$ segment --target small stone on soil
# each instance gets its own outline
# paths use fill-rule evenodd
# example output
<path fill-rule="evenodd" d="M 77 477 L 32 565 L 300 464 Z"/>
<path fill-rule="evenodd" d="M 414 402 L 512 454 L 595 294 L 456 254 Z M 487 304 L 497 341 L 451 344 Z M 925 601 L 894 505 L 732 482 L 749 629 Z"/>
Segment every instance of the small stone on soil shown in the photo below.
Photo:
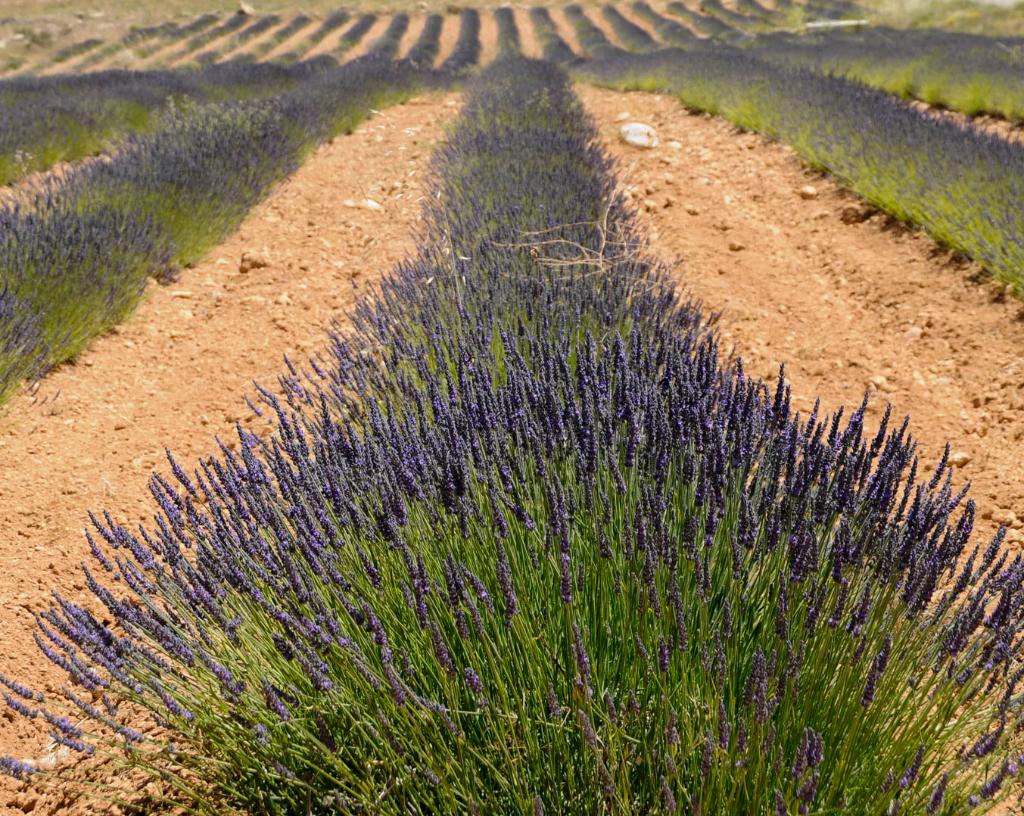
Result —
<path fill-rule="evenodd" d="M 252 252 L 243 252 L 239 267 L 239 272 L 243 274 L 247 273 L 253 270 L 267 267 L 269 263 L 267 259 L 260 255 Z"/>
<path fill-rule="evenodd" d="M 622 141 L 633 146 L 648 149 L 654 148 L 658 146 L 659 140 L 655 129 L 649 125 L 638 122 L 633 122 L 623 125 L 620 129 L 620 137 Z"/>
<path fill-rule="evenodd" d="M 818 191 L 814 186 L 806 185 L 799 189 L 799 193 L 800 197 L 805 200 L 815 200 L 818 196 Z"/>

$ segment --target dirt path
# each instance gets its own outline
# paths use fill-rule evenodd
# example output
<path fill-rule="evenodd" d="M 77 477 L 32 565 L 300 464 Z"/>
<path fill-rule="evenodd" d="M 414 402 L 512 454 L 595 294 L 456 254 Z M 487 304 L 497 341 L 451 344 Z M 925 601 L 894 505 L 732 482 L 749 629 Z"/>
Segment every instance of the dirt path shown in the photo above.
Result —
<path fill-rule="evenodd" d="M 89 510 L 107 509 L 125 521 L 142 522 L 151 516 L 146 480 L 153 468 L 165 469 L 164 445 L 189 463 L 215 450 L 214 437 L 231 440 L 235 421 L 256 422 L 243 401 L 255 379 L 273 386 L 285 353 L 298 360 L 322 346 L 330 319 L 344 316 L 356 297 L 410 250 L 422 203 L 421 180 L 435 144 L 442 138 L 441 123 L 456 111 L 456 95 L 434 95 L 389 109 L 316 152 L 294 176 L 257 207 L 235 235 L 169 287 L 154 287 L 134 315 L 115 332 L 94 342 L 77 364 L 59 369 L 42 382 L 35 401 L 25 395 L 14 399 L 0 422 L 0 550 L 0 671 L 51 691 L 62 682 L 59 673 L 40 658 L 31 640 L 32 610 L 44 609 L 52 588 L 78 597 L 84 589 L 77 565 L 89 556 L 82 532 Z M 45 740 L 22 719 L 0 717 L 0 753 L 23 758 L 40 755 Z M 0 814 L 16 814 L 35 801 L 35 812 L 47 812 L 47 799 L 0 776 Z M 270 264 L 241 275 L 239 260 L 250 251 Z M 382 206 L 380 210 L 366 207 L 367 198 Z"/>
<path fill-rule="evenodd" d="M 986 522 L 979 525 L 987 535 L 996 519 L 1010 523 L 1009 539 L 1021 545 L 1024 496 L 1021 457 L 1024 452 L 1024 313 L 1018 301 L 1002 301 L 995 286 L 970 282 L 971 267 L 955 264 L 923 234 L 911 232 L 879 215 L 852 224 L 868 214 L 853 196 L 806 169 L 788 148 L 736 130 L 722 120 L 691 114 L 669 97 L 640 93 L 624 94 L 581 87 L 581 92 L 651 229 L 653 249 L 665 259 L 681 258 L 680 280 L 711 309 L 721 311 L 723 346 L 733 346 L 754 374 L 773 378 L 784 360 L 799 405 L 807 407 L 820 395 L 826 408 L 858 405 L 865 390 L 875 393 L 872 414 L 876 419 L 889 400 L 898 419 L 909 413 L 925 464 L 934 465 L 946 440 L 969 460 L 957 470 L 973 483 L 973 495 Z M 650 152 L 629 147 L 618 140 L 618 116 L 624 112 L 657 128 L 663 144 Z"/>

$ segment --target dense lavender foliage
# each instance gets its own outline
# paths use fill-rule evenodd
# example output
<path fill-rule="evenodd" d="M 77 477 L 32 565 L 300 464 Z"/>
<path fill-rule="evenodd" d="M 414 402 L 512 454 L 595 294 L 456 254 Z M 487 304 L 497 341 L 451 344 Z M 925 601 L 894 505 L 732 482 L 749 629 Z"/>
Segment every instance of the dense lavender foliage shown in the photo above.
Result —
<path fill-rule="evenodd" d="M 1024 197 L 1024 146 L 909 107 L 889 94 L 855 82 L 806 70 L 772 65 L 741 50 L 720 46 L 682 50 L 670 48 L 652 55 L 631 55 L 590 65 L 582 73 L 594 81 L 619 87 L 673 92 L 685 105 L 725 116 L 741 126 L 781 139 L 811 164 L 827 170 L 867 200 L 899 218 L 924 227 L 937 240 L 967 254 L 1024 295 L 1024 213 L 1019 206 Z"/>
<path fill-rule="evenodd" d="M 509 7 L 503 6 L 493 11 L 498 31 L 498 58 L 506 58 L 521 55 L 521 46 L 519 33 L 513 10 Z"/>
<path fill-rule="evenodd" d="M 61 598 L 39 618 L 39 647 L 79 686 L 48 702 L 5 677 L 9 707 L 45 721 L 59 743 L 86 754 L 103 746 L 126 754 L 135 767 L 173 782 L 168 793 L 210 812 L 238 805 L 259 813 L 769 813 L 962 813 L 997 799 L 1019 768 L 1007 745 L 1018 724 L 1023 566 L 999 545 L 970 548 L 974 505 L 953 490 L 946 462 L 922 479 L 905 426 L 864 436 L 864 406 L 847 417 L 794 416 L 784 381 L 772 392 L 736 367 L 722 367 L 700 311 L 677 297 L 659 265 L 647 257 L 595 134 L 564 77 L 543 63 L 499 62 L 485 72 L 437 162 L 421 252 L 386 279 L 376 301 L 360 304 L 353 334 L 335 337 L 330 354 L 282 378 L 285 400 L 260 392 L 277 429 L 264 440 L 240 428 L 238 444 L 189 473 L 171 459 L 174 482 L 154 476 L 157 527 L 133 533 L 108 516 L 94 519 L 88 605 Z M 32 767 L 4 758 L 7 773 L 30 774 Z M 162 727 L 141 731 L 140 708 Z"/>
<path fill-rule="evenodd" d="M 559 34 L 547 8 L 535 6 L 529 9 L 529 13 L 536 37 L 541 44 L 543 59 L 557 65 L 569 65 L 581 60 Z"/>
<path fill-rule="evenodd" d="M 145 132 L 161 121 L 161 113 L 176 106 L 222 101 L 256 99 L 280 94 L 325 68 L 324 64 L 306 63 L 287 67 L 263 64 L 254 67 L 235 64 L 213 65 L 198 71 L 165 70 L 139 71 L 115 70 L 41 77 L 20 77 L 0 81 L 0 101 L 5 109 L 0 124 L 0 184 L 6 184 L 31 171 L 43 170 L 60 161 L 71 161 L 97 153 L 128 134 Z"/>
<path fill-rule="evenodd" d="M 19 382 L 39 375 L 45 368 L 49 353 L 38 324 L 38 319 L 28 306 L 13 294 L 8 287 L 0 291 L 0 402 L 7 398 Z"/>
<path fill-rule="evenodd" d="M 933 29 L 917 30 L 895 30 L 874 26 L 865 32 L 834 32 L 802 37 L 775 35 L 758 37 L 752 46 L 761 57 L 783 64 L 806 67 L 851 78 L 899 95 L 954 109 L 970 115 L 991 113 L 1014 119 L 1024 119 L 1024 86 L 1021 69 L 1020 43 L 987 37 Z"/>
<path fill-rule="evenodd" d="M 18 202 L 0 209 L 0 281 L 38 321 L 39 346 L 25 351 L 26 359 L 51 365 L 73 356 L 92 337 L 122 319 L 134 305 L 148 277 L 161 276 L 175 266 L 192 263 L 233 229 L 269 188 L 294 170 L 311 147 L 338 133 L 350 130 L 369 110 L 408 96 L 425 79 L 410 64 L 369 57 L 338 67 L 315 71 L 304 65 L 286 69 L 276 66 L 237 66 L 234 70 L 272 74 L 305 72 L 306 79 L 284 93 L 263 100 L 208 105 L 172 112 L 152 134 L 131 136 L 108 160 L 79 164 L 60 178 L 50 179 Z M 25 337 L 23 328 L 3 328 L 4 336 Z M 15 382 L 2 381 L 0 392 L 9 393 Z M 0 363 L 15 376 L 20 369 Z M 11 355 L 5 342 L 2 360 Z"/>

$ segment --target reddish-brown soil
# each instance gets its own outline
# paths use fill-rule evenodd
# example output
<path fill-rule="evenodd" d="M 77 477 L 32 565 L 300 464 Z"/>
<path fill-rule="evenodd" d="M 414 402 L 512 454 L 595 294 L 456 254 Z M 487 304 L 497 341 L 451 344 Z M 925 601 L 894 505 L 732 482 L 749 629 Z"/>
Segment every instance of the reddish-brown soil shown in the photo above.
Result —
<path fill-rule="evenodd" d="M 873 394 L 872 418 L 890 401 L 898 418 L 909 412 L 925 463 L 935 463 L 947 438 L 966 461 L 957 471 L 971 481 L 989 534 L 998 518 L 1011 525 L 1010 539 L 1020 545 L 1024 498 L 1018 457 L 1024 445 L 1024 323 L 1019 302 L 1005 301 L 995 287 L 971 281 L 977 270 L 952 260 L 925 237 L 862 210 L 855 198 L 808 170 L 785 148 L 711 118 L 690 114 L 669 97 L 579 88 L 619 166 L 622 185 L 636 201 L 656 253 L 677 263 L 679 281 L 721 316 L 720 335 L 754 374 L 773 378 L 784 360 L 798 406 L 809 408 L 817 395 L 827 409 L 859 403 L 865 389 Z M 97 341 L 80 359 L 44 380 L 36 395 L 16 398 L 0 418 L 0 481 L 0 604 L 1 670 L 50 690 L 60 680 L 30 645 L 31 613 L 45 604 L 51 587 L 75 595 L 83 589 L 76 565 L 88 555 L 81 533 L 89 509 L 109 508 L 121 521 L 144 520 L 149 515 L 145 476 L 164 465 L 164 445 L 189 462 L 212 450 L 214 435 L 230 440 L 234 422 L 256 423 L 242 399 L 254 379 L 272 383 L 284 352 L 299 358 L 322 346 L 324 327 L 411 247 L 423 192 L 420 183 L 432 145 L 441 137 L 441 123 L 455 108 L 455 96 L 436 96 L 387 111 L 320 150 L 247 219 L 239 232 L 171 287 L 153 287 L 136 314 L 116 332 Z M 0 814 L 66 812 L 51 794 L 0 784 Z M 24 722 L 0 718 L 0 754 L 39 757 L 45 741 Z M 628 147 L 617 139 L 621 113 L 657 127 L 663 143 L 652 151 Z M 238 262 L 245 251 L 263 257 L 269 265 L 240 275 Z M 442 59 L 450 49 L 457 18 L 447 17 Z"/>
<path fill-rule="evenodd" d="M 451 56 L 457 43 L 460 24 L 458 15 L 446 14 L 443 22 L 440 38 L 438 55 L 435 61 L 435 66 L 439 66 Z"/>
<path fill-rule="evenodd" d="M 107 509 L 126 522 L 149 520 L 146 479 L 152 468 L 165 469 L 164 446 L 188 463 L 215 450 L 214 436 L 231 441 L 235 422 L 256 422 L 242 398 L 253 393 L 253 379 L 273 386 L 285 353 L 299 361 L 325 344 L 325 328 L 334 317 L 343 319 L 357 297 L 411 249 L 423 193 L 421 183 L 443 120 L 455 112 L 456 96 L 436 95 L 386 110 L 312 155 L 301 169 L 252 212 L 235 235 L 170 286 L 153 286 L 134 315 L 115 332 L 97 340 L 74 365 L 64 366 L 43 381 L 34 396 L 20 395 L 0 415 L 0 580 L 0 671 L 52 692 L 61 684 L 59 672 L 40 658 L 31 639 L 32 611 L 44 608 L 53 589 L 76 597 L 84 588 L 77 565 L 89 556 L 82 534 L 89 510 Z M 45 739 L 24 720 L 0 717 L 0 754 L 32 759 L 45 752 Z M 55 797 L 0 780 L 0 813 L 65 812 Z M 248 251 L 269 265 L 241 275 L 239 260 Z M 382 207 L 369 209 L 368 198 Z"/>
<path fill-rule="evenodd" d="M 930 239 L 876 214 L 861 223 L 843 223 L 866 215 L 855 197 L 805 168 L 789 149 L 752 134 L 741 134 L 723 120 L 691 114 L 670 97 L 579 89 L 619 165 L 623 183 L 636 200 L 658 255 L 679 260 L 678 279 L 720 316 L 723 347 L 734 349 L 753 373 L 773 378 L 784 361 L 798 404 L 808 409 L 818 395 L 826 408 L 858 405 L 865 391 L 872 393 L 872 415 L 878 418 L 886 403 L 892 403 L 897 420 L 909 413 L 924 463 L 935 464 L 946 441 L 970 460 L 957 470 L 970 482 L 988 533 L 997 519 L 1009 522 L 1009 541 L 1023 542 L 1024 490 L 1020 462 L 1024 447 L 1024 311 L 1019 301 L 1004 298 L 998 287 L 976 283 L 978 270 L 940 253 Z M 617 139 L 620 114 L 629 112 L 629 118 L 656 126 L 663 143 L 653 151 L 629 147 Z M 804 187 L 814 187 L 814 198 L 800 195 Z"/>
<path fill-rule="evenodd" d="M 543 48 L 536 35 L 536 31 L 531 21 L 528 10 L 524 8 L 514 9 L 514 14 L 519 34 L 522 54 L 526 57 L 540 59 L 543 55 Z"/>

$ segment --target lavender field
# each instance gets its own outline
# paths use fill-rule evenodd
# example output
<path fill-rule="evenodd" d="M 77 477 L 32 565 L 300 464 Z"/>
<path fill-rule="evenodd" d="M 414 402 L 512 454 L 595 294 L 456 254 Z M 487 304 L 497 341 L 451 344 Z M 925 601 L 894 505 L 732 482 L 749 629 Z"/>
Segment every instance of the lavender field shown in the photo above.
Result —
<path fill-rule="evenodd" d="M 207 12 L 54 45 L 0 77 L 0 398 L 8 426 L 0 429 L 2 527 L 0 599 L 9 654 L 0 664 L 0 808 L 4 813 L 487 814 L 943 814 L 1020 812 L 1024 591 L 1019 455 L 1024 434 L 1024 370 L 1017 365 L 1024 303 L 1024 146 L 1017 132 L 1018 41 L 941 28 L 893 29 L 877 9 L 845 2 L 707 1 L 594 6 Z M 147 364 L 190 387 L 229 369 L 251 385 L 184 410 L 148 384 Z M 276 379 L 252 369 L 251 354 L 304 320 L 318 341 L 281 347 Z M 209 325 L 208 351 L 150 316 L 161 297 L 179 322 Z M 347 290 L 344 309 L 292 308 L 307 288 Z M 144 344 L 149 361 L 108 376 L 103 363 Z M 76 428 L 104 415 L 127 437 L 85 436 Z M 861 378 L 865 348 L 891 361 L 886 373 Z M 389 247 L 383 224 L 398 219 L 409 244 Z M 3 496 L 20 479 L 41 505 Z M 271 273 L 288 291 L 253 289 Z M 119 402 L 104 380 L 129 378 Z M 48 533 L 54 514 L 75 533 Z M 978 361 L 968 382 L 960 348 Z"/>

